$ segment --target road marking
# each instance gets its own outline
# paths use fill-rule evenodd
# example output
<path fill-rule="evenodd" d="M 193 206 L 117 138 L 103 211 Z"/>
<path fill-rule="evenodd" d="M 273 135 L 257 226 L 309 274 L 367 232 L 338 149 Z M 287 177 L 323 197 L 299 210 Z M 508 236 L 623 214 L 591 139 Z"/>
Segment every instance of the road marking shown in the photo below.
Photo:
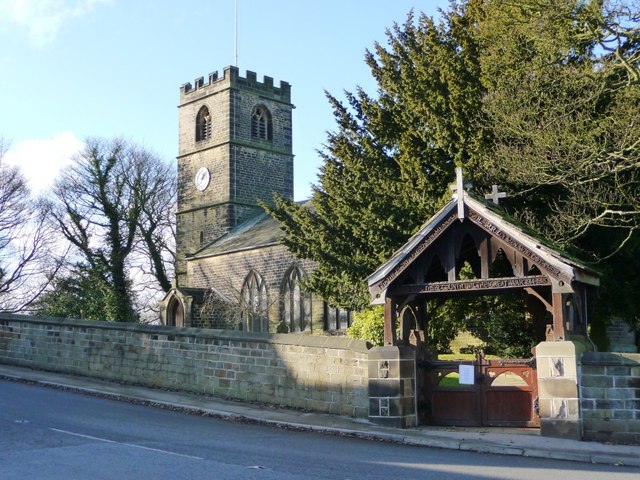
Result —
<path fill-rule="evenodd" d="M 137 448 L 145 450 L 168 454 L 187 458 L 200 460 L 204 460 L 204 458 L 200 457 L 177 453 L 160 449 L 152 448 L 139 445 L 115 441 L 107 439 L 83 434 L 59 429 L 54 428 L 50 428 L 50 430 L 61 433 L 82 438 L 120 445 Z"/>

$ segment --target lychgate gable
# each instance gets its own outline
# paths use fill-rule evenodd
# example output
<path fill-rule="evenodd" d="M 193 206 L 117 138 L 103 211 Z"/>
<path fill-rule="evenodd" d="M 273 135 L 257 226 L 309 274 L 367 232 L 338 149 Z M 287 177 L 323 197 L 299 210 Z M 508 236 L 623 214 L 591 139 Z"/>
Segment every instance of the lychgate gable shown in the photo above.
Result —
<path fill-rule="evenodd" d="M 408 305 L 417 305 L 429 298 L 483 295 L 496 295 L 516 290 L 525 290 L 553 317 L 553 322 L 547 325 L 547 339 L 565 339 L 567 334 L 584 334 L 588 324 L 591 300 L 599 283 L 596 273 L 508 218 L 498 206 L 473 198 L 458 185 L 459 193 L 430 220 L 395 254 L 367 279 L 373 304 L 385 304 L 385 345 L 406 342 L 407 338 L 395 338 L 395 323 L 398 312 Z M 461 277 L 462 266 L 468 266 L 474 274 Z M 413 314 L 419 313 L 425 309 L 417 307 Z"/>

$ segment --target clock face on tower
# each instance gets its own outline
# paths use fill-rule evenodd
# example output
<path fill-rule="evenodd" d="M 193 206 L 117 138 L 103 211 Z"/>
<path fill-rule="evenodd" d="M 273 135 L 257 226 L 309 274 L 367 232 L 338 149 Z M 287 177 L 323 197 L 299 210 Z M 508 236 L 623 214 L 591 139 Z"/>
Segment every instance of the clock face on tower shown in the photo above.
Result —
<path fill-rule="evenodd" d="M 196 188 L 200 191 L 204 191 L 209 184 L 210 180 L 210 174 L 209 170 L 205 167 L 201 167 L 196 173 L 194 181 Z"/>

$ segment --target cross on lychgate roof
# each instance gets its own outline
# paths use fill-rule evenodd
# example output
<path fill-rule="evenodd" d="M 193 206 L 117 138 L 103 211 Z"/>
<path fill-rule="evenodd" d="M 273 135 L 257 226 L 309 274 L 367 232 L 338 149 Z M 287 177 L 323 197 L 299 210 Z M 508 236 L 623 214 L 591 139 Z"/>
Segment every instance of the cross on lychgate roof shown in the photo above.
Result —
<path fill-rule="evenodd" d="M 492 188 L 492 192 L 488 194 L 485 194 L 485 199 L 490 199 L 497 205 L 499 205 L 499 199 L 508 197 L 506 196 L 508 195 L 504 192 L 499 192 L 498 185 L 493 184 Z"/>

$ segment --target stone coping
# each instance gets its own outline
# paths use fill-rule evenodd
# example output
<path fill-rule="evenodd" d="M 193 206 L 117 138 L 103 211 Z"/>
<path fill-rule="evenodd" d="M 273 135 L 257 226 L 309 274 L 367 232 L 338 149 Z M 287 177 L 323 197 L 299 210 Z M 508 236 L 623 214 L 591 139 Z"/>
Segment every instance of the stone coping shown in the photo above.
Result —
<path fill-rule="evenodd" d="M 39 317 L 24 315 L 0 313 L 0 323 L 4 320 L 73 328 L 89 328 L 107 330 L 116 330 L 158 335 L 189 337 L 235 341 L 254 342 L 309 347 L 340 349 L 366 354 L 369 350 L 366 341 L 339 336 L 314 335 L 306 333 L 281 334 L 261 333 L 232 330 L 193 328 L 173 327 L 161 325 L 150 325 L 122 322 L 92 321 L 51 317 Z"/>
<path fill-rule="evenodd" d="M 640 353 L 628 353 L 606 352 L 583 352 L 581 359 L 581 365 L 593 365 L 636 366 L 640 365 Z"/>

